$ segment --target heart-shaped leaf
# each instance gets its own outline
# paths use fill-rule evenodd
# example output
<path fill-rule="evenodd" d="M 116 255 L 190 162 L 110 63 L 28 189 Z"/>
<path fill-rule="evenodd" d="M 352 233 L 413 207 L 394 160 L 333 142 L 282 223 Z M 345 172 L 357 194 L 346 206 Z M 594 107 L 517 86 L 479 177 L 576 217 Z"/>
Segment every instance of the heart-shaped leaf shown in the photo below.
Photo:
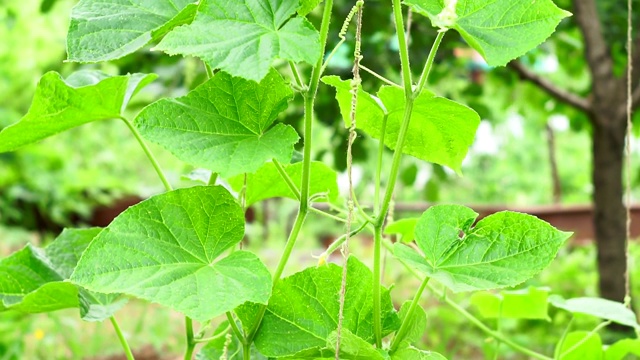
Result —
<path fill-rule="evenodd" d="M 480 118 L 476 112 L 466 106 L 424 91 L 415 100 L 410 125 L 402 152 L 426 161 L 448 166 L 460 174 L 462 162 L 466 155 L 469 147 L 473 142 L 476 130 L 480 122 Z M 379 100 L 360 89 L 358 99 L 356 124 L 358 128 L 364 131 L 373 138 L 380 139 L 385 116 L 387 116 L 384 141 L 386 146 L 393 150 L 396 145 L 405 109 L 405 97 L 403 89 L 387 86 L 383 86 L 378 93 Z M 351 103 L 350 82 L 346 80 L 341 80 L 335 76 L 326 76 L 321 81 L 336 88 L 336 95 L 344 121 L 349 125 Z"/>
<path fill-rule="evenodd" d="M 99 234 L 84 253 L 71 277 L 73 282 L 91 290 L 104 293 L 124 293 L 167 306 L 199 321 L 205 321 L 232 309 L 247 301 L 266 304 L 271 292 L 271 276 L 265 266 L 254 254 L 244 251 L 235 251 L 231 255 L 221 258 L 222 253 L 239 243 L 244 235 L 244 219 L 242 210 L 230 193 L 222 187 L 194 187 L 173 191 L 153 197 L 127 209 Z"/>
<path fill-rule="evenodd" d="M 408 246 L 396 243 L 394 249 L 395 255 L 427 275 L 436 279 L 455 292 L 477 290 L 485 290 L 517 285 L 532 277 L 546 267 L 556 255 L 559 248 L 572 234 L 557 230 L 547 223 L 531 215 L 505 211 L 488 216 L 472 226 L 478 214 L 466 207 L 457 205 L 440 205 L 431 207 L 422 214 L 415 228 L 416 242 L 423 254 L 419 254 Z"/>
<path fill-rule="evenodd" d="M 560 21 L 571 14 L 566 11 L 560 9 L 550 0 L 457 0 L 455 15 L 450 19 L 453 23 L 451 27 L 458 31 L 467 42 L 484 57 L 488 64 L 492 66 L 503 66 L 509 61 L 524 54 L 539 45 L 551 35 Z M 435 27 L 442 26 L 441 14 L 450 0 L 406 0 L 405 2 L 415 11 L 430 18 Z"/>
<path fill-rule="evenodd" d="M 85 62 L 95 62 L 112 60 L 120 58 L 141 48 L 150 42 L 158 40 L 176 26 L 190 23 L 194 18 L 198 6 L 195 0 L 156 0 L 152 1 L 140 0 L 81 0 L 72 10 L 67 42 L 68 59 L 72 61 Z"/>
<path fill-rule="evenodd" d="M 299 7 L 299 0 L 208 0 L 201 5 L 194 21 L 189 25 L 178 27 L 168 34 L 156 48 L 172 55 L 177 54 L 197 56 L 205 61 L 213 68 L 221 69 L 233 75 L 256 81 L 260 81 L 266 76 L 273 61 L 277 58 L 299 62 L 315 63 L 321 55 L 319 35 L 313 26 L 305 18 L 293 16 Z"/>
<path fill-rule="evenodd" d="M 18 122 L 3 129 L 0 133 L 0 153 L 11 151 L 28 144 L 33 143 L 66 130 L 94 121 L 117 118 L 121 116 L 124 109 L 133 95 L 156 78 L 154 74 L 137 74 L 111 77 L 98 71 L 81 71 L 74 73 L 65 80 L 58 73 L 50 72 L 43 75 L 38 84 L 34 98 L 28 113 Z"/>
<path fill-rule="evenodd" d="M 261 325 L 255 337 L 255 344 L 261 353 L 269 357 L 280 357 L 294 355 L 304 351 L 307 356 L 320 356 L 330 334 L 337 329 L 337 320 L 339 309 L 339 292 L 341 287 L 342 269 L 334 264 L 310 268 L 279 281 L 275 287 Z M 372 289 L 372 272 L 356 258 L 350 256 L 348 263 L 343 328 L 367 342 L 372 343 L 374 339 L 372 319 L 373 301 L 371 297 Z M 393 308 L 388 290 L 383 290 L 381 300 L 383 331 L 383 336 L 399 328 L 399 319 Z"/>
<path fill-rule="evenodd" d="M 144 137 L 165 147 L 180 159 L 196 166 L 206 168 L 225 177 L 254 172 L 260 168 L 265 162 L 274 158 L 283 163 L 289 163 L 293 150 L 293 146 L 299 139 L 296 131 L 288 125 L 278 124 L 271 126 L 279 113 L 285 109 L 293 94 L 277 71 L 273 70 L 259 83 L 231 76 L 223 72 L 219 72 L 211 79 L 183 97 L 175 99 L 162 99 L 148 106 L 137 116 L 135 123 Z"/>

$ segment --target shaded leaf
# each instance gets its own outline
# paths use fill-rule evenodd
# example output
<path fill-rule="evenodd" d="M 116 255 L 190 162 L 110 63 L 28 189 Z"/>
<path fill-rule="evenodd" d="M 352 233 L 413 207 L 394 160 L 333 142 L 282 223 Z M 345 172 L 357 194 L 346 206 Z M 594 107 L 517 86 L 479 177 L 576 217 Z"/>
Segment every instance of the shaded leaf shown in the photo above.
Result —
<path fill-rule="evenodd" d="M 559 8 L 550 0 L 457 0 L 456 12 L 457 19 L 454 19 L 452 27 L 460 33 L 467 43 L 480 53 L 491 66 L 503 66 L 509 61 L 522 55 L 539 45 L 551 35 L 561 20 L 572 14 Z M 435 27 L 440 27 L 444 19 L 438 15 L 445 9 L 445 0 L 406 0 L 405 2 L 415 11 L 430 18 Z"/>
<path fill-rule="evenodd" d="M 0 133 L 0 153 L 15 150 L 25 145 L 36 142 L 61 132 L 93 121 L 117 118 L 121 115 L 131 97 L 139 90 L 155 79 L 156 75 L 137 74 L 111 77 L 101 72 L 84 70 L 73 73 L 65 81 L 58 73 L 49 72 L 42 76 L 39 82 L 30 108 L 27 114 L 16 123 L 3 129 Z"/>
<path fill-rule="evenodd" d="M 195 19 L 191 24 L 174 29 L 160 43 L 156 48 L 172 55 L 178 54 L 196 56 L 208 63 L 213 68 L 221 69 L 233 75 L 256 81 L 263 79 L 267 74 L 271 65 L 277 58 L 299 62 L 315 63 L 321 55 L 321 51 L 318 32 L 305 18 L 293 16 L 299 6 L 299 0 L 246 0 L 230 2 L 226 0 L 208 0 L 201 5 Z"/>
<path fill-rule="evenodd" d="M 221 258 L 221 254 L 241 241 L 244 234 L 244 222 L 242 210 L 228 191 L 221 187 L 194 187 L 174 191 L 155 196 L 127 209 L 97 236 L 82 256 L 71 278 L 73 282 L 91 290 L 108 294 L 117 292 L 131 295 L 167 306 L 199 321 L 205 321 L 232 309 L 247 301 L 266 303 L 271 293 L 271 277 L 267 269 L 254 254 L 244 251 L 236 251 L 226 257 Z"/>
<path fill-rule="evenodd" d="M 292 127 L 280 123 L 272 126 L 278 114 L 285 109 L 293 94 L 282 78 L 275 70 L 271 70 L 267 76 L 259 83 L 233 77 L 223 72 L 218 72 L 214 77 L 183 97 L 172 99 L 162 99 L 148 106 L 137 116 L 135 123 L 144 137 L 163 146 L 180 159 L 193 165 L 206 168 L 225 177 L 254 172 L 267 161 L 274 158 L 283 163 L 289 163 L 293 150 L 293 146 L 299 139 L 297 133 Z"/>
<path fill-rule="evenodd" d="M 532 277 L 546 267 L 556 255 L 559 248 L 571 234 L 557 230 L 547 223 L 530 215 L 506 211 L 493 214 L 481 220 L 473 228 L 472 226 L 478 214 L 466 207 L 457 205 L 440 205 L 431 207 L 423 213 L 418 222 L 415 231 L 417 244 L 423 255 L 404 245 L 396 243 L 394 249 L 395 256 L 405 260 L 410 265 L 429 276 L 436 279 L 454 292 L 491 289 L 517 285 Z"/>
<path fill-rule="evenodd" d="M 269 162 L 264 165 L 253 174 L 247 174 L 245 197 L 246 207 L 265 199 L 277 197 L 283 197 L 296 199 L 294 193 L 290 190 L 285 181 L 277 170 L 273 162 Z M 325 193 L 329 196 L 319 197 L 314 201 L 334 200 L 338 197 L 339 193 L 337 182 L 337 175 L 335 171 L 323 163 L 314 161 L 311 164 L 310 194 L 313 195 Z M 289 165 L 282 166 L 299 190 L 301 186 L 301 179 L 303 163 L 296 163 Z M 244 185 L 244 175 L 239 175 L 229 179 L 229 183 L 235 191 L 240 191 Z"/>
<path fill-rule="evenodd" d="M 549 297 L 549 302 L 554 306 L 563 309 L 572 313 L 578 313 L 590 315 L 638 329 L 640 329 L 640 325 L 638 323 L 634 312 L 621 303 L 601 298 L 585 297 L 565 299 L 558 295 L 553 295 Z"/>
<path fill-rule="evenodd" d="M 278 357 L 296 355 L 306 350 L 306 356 L 322 356 L 321 349 L 326 346 L 328 336 L 337 329 L 337 319 L 339 308 L 339 292 L 341 287 L 342 269 L 334 264 L 310 268 L 279 281 L 275 287 L 261 326 L 255 337 L 255 343 L 260 352 L 269 357 Z M 344 313 L 343 328 L 370 343 L 374 341 L 372 318 L 372 275 L 370 270 L 356 258 L 350 257 L 348 261 L 347 282 Z M 381 299 L 383 336 L 399 328 L 399 319 L 393 308 L 388 290 L 383 290 Z"/>
<path fill-rule="evenodd" d="M 68 59 L 72 61 L 85 62 L 97 62 L 117 59 L 134 52 L 151 42 L 159 39 L 176 26 L 190 23 L 195 16 L 198 6 L 195 0 L 81 0 L 72 10 L 67 40 Z"/>

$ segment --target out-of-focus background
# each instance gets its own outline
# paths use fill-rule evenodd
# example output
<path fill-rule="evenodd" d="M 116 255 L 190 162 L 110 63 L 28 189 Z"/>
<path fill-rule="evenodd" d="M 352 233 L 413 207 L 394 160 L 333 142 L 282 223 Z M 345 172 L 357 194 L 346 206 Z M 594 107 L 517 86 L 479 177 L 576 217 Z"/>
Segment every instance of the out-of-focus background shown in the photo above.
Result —
<path fill-rule="evenodd" d="M 589 0 L 555 0 L 557 5 L 577 15 L 563 21 L 549 40 L 507 68 L 491 68 L 453 32 L 446 35 L 431 76 L 430 90 L 475 108 L 483 120 L 463 166 L 463 178 L 442 166 L 427 164 L 409 156 L 404 157 L 394 204 L 394 219 L 419 215 L 429 204 L 452 203 L 468 205 L 483 215 L 508 208 L 531 213 L 575 234 L 549 269 L 525 285 L 547 286 L 564 297 L 601 295 L 613 299 L 619 297 L 620 258 L 614 253 L 596 265 L 597 241 L 603 246 L 620 242 L 620 223 L 605 216 L 620 211 L 623 197 L 593 201 L 593 177 L 615 194 L 622 190 L 622 173 L 592 155 L 593 140 L 605 136 L 595 123 L 620 121 L 620 114 L 589 114 L 561 95 L 551 96 L 536 79 L 587 101 L 594 100 L 594 83 L 605 80 L 590 75 L 594 65 L 586 52 L 585 27 L 575 3 Z M 0 154 L 0 256 L 5 256 L 28 243 L 45 244 L 66 227 L 107 225 L 122 209 L 163 190 L 162 184 L 127 128 L 117 119 L 89 124 L 12 153 Z M 159 97 L 184 95 L 207 78 L 202 63 L 196 58 L 171 57 L 146 49 L 112 63 L 84 65 L 64 62 L 66 33 L 73 0 L 0 0 L 0 129 L 19 120 L 27 112 L 38 80 L 47 71 L 59 71 L 64 77 L 79 69 L 98 69 L 110 74 L 141 72 L 158 74 L 160 78 L 136 96 L 130 110 L 134 113 Z M 122 352 L 110 325 L 81 322 L 75 309 L 40 315 L 0 312 L 0 359 L 107 359 Z M 121 325 L 141 359 L 173 359 L 182 349 L 182 316 L 142 301 L 132 301 L 122 310 Z M 429 317 L 424 346 L 458 359 L 483 358 L 495 345 L 434 296 L 425 296 L 424 306 Z M 363 65 L 399 83 L 399 61 L 388 1 L 366 0 L 364 20 Z M 277 199 L 254 205 L 249 211 L 245 246 L 256 251 L 267 264 L 276 264 L 296 207 L 292 200 Z M 330 86 L 321 86 L 317 103 L 313 156 L 344 172 L 347 134 Z M 626 72 L 626 1 L 595 1 L 611 68 L 610 79 L 621 79 Z M 500 326 L 518 342 L 550 354 L 569 317 L 563 312 L 550 312 L 551 321 L 506 321 Z M 325 245 L 345 230 L 328 219 L 314 216 L 306 224 L 293 261 L 287 270 L 289 274 L 312 264 Z M 361 203 L 370 203 L 377 142 L 361 134 L 354 146 L 356 190 Z M 418 73 L 436 35 L 428 19 L 412 15 L 410 52 Z M 186 187 L 198 184 L 185 176 L 193 170 L 159 147 L 151 147 L 174 187 Z M 397 305 L 412 296 L 414 281 L 391 259 L 385 261 L 385 284 L 397 284 L 392 293 Z M 630 176 L 632 202 L 640 197 L 640 126 L 633 130 Z M 353 42 L 349 39 L 332 60 L 326 73 L 351 77 Z M 633 265 L 640 254 L 640 246 L 633 240 L 630 245 L 632 290 L 636 309 L 640 296 L 640 269 Z M 341 0 L 336 2 L 329 47 L 338 42 L 337 32 L 353 3 Z M 301 130 L 302 102 L 297 96 L 281 119 Z M 369 254 L 370 235 L 364 234 L 352 240 L 352 253 Z M 363 73 L 363 87 L 373 93 L 381 83 L 371 75 Z M 640 209 L 633 209 L 635 227 L 632 236 L 640 237 Z M 597 319 L 579 318 L 576 326 L 596 325 Z M 454 296 L 473 313 L 467 294 Z M 504 359 L 525 359 L 505 348 Z M 640 1 L 635 1 L 635 20 L 640 19 Z M 317 25 L 320 15 L 317 10 L 309 18 Z M 346 178 L 341 175 L 341 189 L 346 190 Z M 623 156 L 613 150 L 613 159 Z"/>

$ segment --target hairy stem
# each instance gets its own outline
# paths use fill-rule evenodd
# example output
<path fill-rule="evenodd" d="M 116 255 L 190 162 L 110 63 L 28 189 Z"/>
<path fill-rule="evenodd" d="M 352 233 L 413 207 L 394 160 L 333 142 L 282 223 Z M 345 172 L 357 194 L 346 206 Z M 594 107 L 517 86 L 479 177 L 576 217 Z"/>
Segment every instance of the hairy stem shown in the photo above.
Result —
<path fill-rule="evenodd" d="M 113 327 L 116 332 L 125 353 L 127 360 L 134 360 L 134 357 L 132 352 L 129 346 L 127 341 L 124 336 L 114 316 L 111 316 L 110 319 L 111 322 Z"/>

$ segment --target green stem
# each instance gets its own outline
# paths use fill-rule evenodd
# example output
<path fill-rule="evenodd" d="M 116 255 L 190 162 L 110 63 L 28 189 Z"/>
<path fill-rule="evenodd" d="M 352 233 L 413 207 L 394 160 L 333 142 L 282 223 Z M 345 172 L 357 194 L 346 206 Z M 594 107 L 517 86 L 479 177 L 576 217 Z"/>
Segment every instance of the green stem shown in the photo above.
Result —
<path fill-rule="evenodd" d="M 127 119 L 123 117 L 119 119 L 123 120 L 134 136 L 143 150 L 156 171 L 165 188 L 166 191 L 171 191 L 172 188 L 163 172 L 153 154 L 147 146 L 140 134 L 133 124 Z"/>
<path fill-rule="evenodd" d="M 373 321 L 375 338 L 377 347 L 381 349 L 382 343 L 381 309 L 381 254 L 382 232 L 382 226 L 374 226 L 374 257 L 372 286 L 373 296 Z"/>
<path fill-rule="evenodd" d="M 309 211 L 329 218 L 339 222 L 345 223 L 348 221 L 345 219 L 340 217 L 326 212 L 312 206 L 308 208 Z"/>
<path fill-rule="evenodd" d="M 453 301 L 445 296 L 444 291 L 440 291 L 430 284 L 426 284 L 429 290 L 457 311 L 473 324 L 488 335 L 500 341 L 515 350 L 527 355 L 532 358 L 543 360 L 554 360 L 552 358 L 534 351 L 518 344 L 509 339 L 506 335 L 493 330 L 487 326 L 480 320 Z M 410 266 L 402 259 L 396 258 L 399 262 L 403 264 L 408 271 L 418 278 L 423 277 L 414 268 Z M 393 245 L 389 240 L 385 240 L 383 243 L 389 251 L 393 252 Z"/>
<path fill-rule="evenodd" d="M 403 17 L 400 0 L 392 0 L 394 19 L 399 48 L 403 81 L 403 85 L 405 90 L 405 94 L 407 98 L 412 97 L 412 85 L 411 74 L 408 50 L 405 31 L 403 21 Z"/>
<path fill-rule="evenodd" d="M 186 338 L 187 348 L 185 352 L 184 359 L 185 360 L 191 360 L 192 358 L 196 343 L 194 340 L 194 336 L 192 319 L 190 317 L 186 316 L 185 315 L 185 320 Z"/>
<path fill-rule="evenodd" d="M 573 316 L 572 316 L 563 333 L 561 338 L 556 347 L 556 349 L 554 355 L 554 360 L 559 360 L 560 358 L 560 351 L 569 333 L 574 321 L 575 317 Z"/>
<path fill-rule="evenodd" d="M 205 337 L 199 338 L 195 338 L 194 341 L 196 343 L 207 343 L 211 341 L 219 339 L 226 336 L 229 330 L 231 330 L 231 326 L 229 325 L 228 327 L 221 332 L 217 334 L 210 337 L 204 338 Z"/>
<path fill-rule="evenodd" d="M 428 77 L 434 61 L 435 55 L 446 32 L 446 30 L 442 30 L 444 31 L 439 31 L 437 36 L 431 49 L 421 75 L 419 79 L 417 89 L 416 87 L 416 92 L 415 96 L 417 97 L 420 93 L 426 84 Z"/>
<path fill-rule="evenodd" d="M 214 73 L 211 67 L 205 62 L 203 62 L 204 64 L 208 80 L 214 77 Z"/>
<path fill-rule="evenodd" d="M 242 332 L 238 326 L 230 311 L 225 313 L 230 326 L 234 334 L 238 339 L 243 344 L 247 342 Z"/>
<path fill-rule="evenodd" d="M 287 173 L 283 166 L 280 164 L 278 160 L 274 158 L 273 160 L 274 166 L 275 164 L 276 169 L 289 188 L 293 193 L 296 198 L 296 199 L 300 200 L 300 192 L 296 185 L 291 178 Z"/>
<path fill-rule="evenodd" d="M 343 234 L 330 245 L 319 257 L 320 260 L 319 263 L 323 262 L 323 259 L 326 263 L 326 259 L 341 246 L 346 240 L 347 234 Z M 356 235 L 365 229 L 369 223 L 365 221 L 359 228 L 352 230 L 349 234 L 350 238 Z"/>
<path fill-rule="evenodd" d="M 360 69 L 364 70 L 370 74 L 377 78 L 383 82 L 389 85 L 400 88 L 404 88 L 403 87 L 386 78 L 385 77 L 370 69 L 365 66 L 360 64 L 359 67 Z"/>
<path fill-rule="evenodd" d="M 119 326 L 114 316 L 111 316 L 110 319 L 114 329 L 115 330 L 123 348 L 124 349 L 127 360 L 134 360 L 134 357 L 132 352 Z"/>
<path fill-rule="evenodd" d="M 415 295 L 412 301 L 399 330 L 397 332 L 391 344 L 390 351 L 394 352 L 400 344 L 400 342 L 406 335 L 409 329 L 411 322 L 411 317 L 413 313 L 418 305 L 422 294 L 430 279 L 429 277 L 425 277 Z"/>
<path fill-rule="evenodd" d="M 293 61 L 289 61 L 289 65 L 295 81 L 297 86 L 301 88 L 304 86 L 302 81 L 301 76 L 294 62 Z"/>
<path fill-rule="evenodd" d="M 210 186 L 211 186 L 215 185 L 218 177 L 218 173 L 214 172 L 212 172 L 209 179 L 208 184 Z"/>
<path fill-rule="evenodd" d="M 385 112 L 382 123 L 381 127 L 377 160 L 376 168 L 375 181 L 374 204 L 374 214 L 378 214 L 380 209 L 380 198 L 381 182 L 381 178 L 383 159 L 385 146 L 384 141 L 386 133 L 386 127 L 388 116 Z"/>

